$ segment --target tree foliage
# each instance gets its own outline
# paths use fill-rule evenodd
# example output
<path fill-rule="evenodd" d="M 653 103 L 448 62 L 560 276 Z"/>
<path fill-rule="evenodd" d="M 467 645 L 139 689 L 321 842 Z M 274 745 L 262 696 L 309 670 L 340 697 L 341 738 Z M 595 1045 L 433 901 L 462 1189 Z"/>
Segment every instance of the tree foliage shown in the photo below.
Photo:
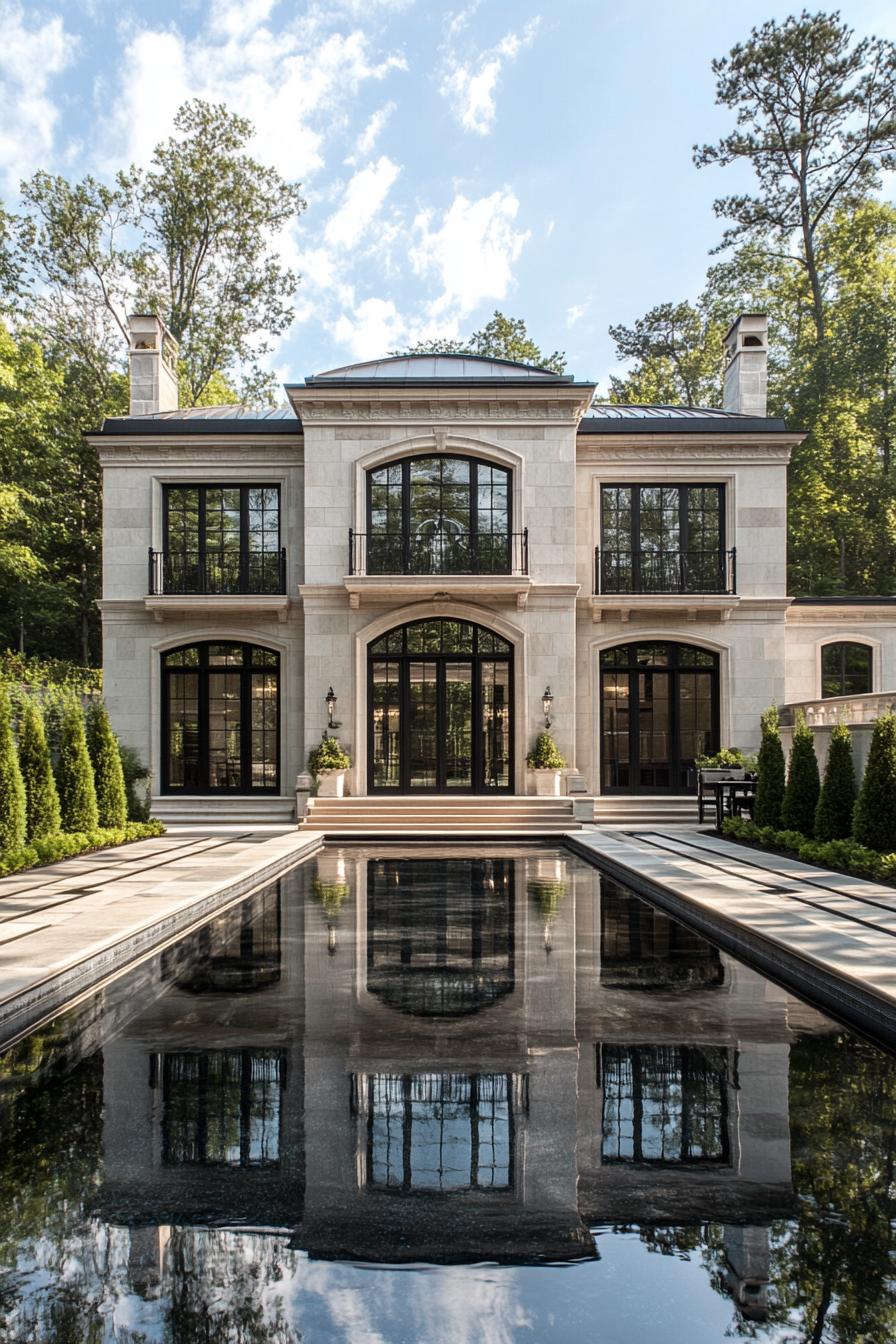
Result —
<path fill-rule="evenodd" d="M 88 749 L 93 770 L 99 825 L 106 828 L 123 827 L 128 819 L 128 811 L 124 773 L 117 739 L 114 733 L 104 704 L 100 702 L 92 705 L 88 715 L 87 732 Z"/>
<path fill-rule="evenodd" d="M 19 758 L 26 798 L 26 841 L 40 839 L 56 834 L 61 828 L 61 811 L 41 709 L 36 696 L 25 696 L 18 731 Z"/>
<path fill-rule="evenodd" d="M 619 403 L 700 406 L 716 406 L 721 403 L 722 343 L 724 324 L 698 306 L 683 302 L 660 304 L 635 321 L 634 326 L 614 325 L 608 330 L 616 346 L 618 358 L 633 361 L 633 367 L 624 377 L 610 376 L 611 400 Z"/>
<path fill-rule="evenodd" d="M 856 798 L 856 783 L 850 731 L 844 723 L 838 723 L 832 731 L 824 775 L 814 821 L 814 833 L 816 840 L 825 841 L 849 838 L 852 834 L 853 815 Z"/>
<path fill-rule="evenodd" d="M 820 790 L 819 771 L 814 745 L 814 737 L 803 713 L 798 711 L 794 728 L 788 775 L 781 811 L 781 823 L 784 829 L 796 831 L 809 838 L 813 835 Z"/>
<path fill-rule="evenodd" d="M 9 693 L 4 686 L 0 686 L 0 851 L 22 849 L 26 834 L 26 797 L 12 727 Z"/>
<path fill-rule="evenodd" d="M 466 341 L 452 338 L 436 338 L 421 342 L 402 350 L 390 351 L 392 355 L 409 354 L 469 354 L 519 362 L 548 369 L 556 373 L 564 373 L 566 365 L 565 353 L 558 351 L 545 354 L 529 335 L 524 319 L 507 317 L 497 309 L 489 322 L 479 331 L 474 332 Z"/>
<path fill-rule="evenodd" d="M 785 787 L 785 760 L 780 736 L 778 710 L 772 705 L 763 713 L 761 721 L 762 734 L 757 766 L 758 776 L 754 806 L 754 819 L 759 826 L 780 827 Z"/>
<path fill-rule="evenodd" d="M 67 832 L 84 832 L 95 831 L 99 825 L 97 802 L 92 767 L 87 747 L 83 714 L 79 700 L 69 695 L 63 708 L 59 752 L 55 773 L 60 805 L 63 830 Z"/>
<path fill-rule="evenodd" d="M 853 831 L 856 841 L 873 849 L 886 853 L 896 852 L 896 715 L 889 713 L 880 717 L 875 723 L 866 768 L 855 809 Z"/>

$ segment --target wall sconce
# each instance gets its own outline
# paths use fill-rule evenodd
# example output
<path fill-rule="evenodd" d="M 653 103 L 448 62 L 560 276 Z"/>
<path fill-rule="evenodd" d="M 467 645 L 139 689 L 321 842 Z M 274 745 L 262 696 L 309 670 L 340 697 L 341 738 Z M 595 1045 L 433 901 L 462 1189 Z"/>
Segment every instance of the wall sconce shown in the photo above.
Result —
<path fill-rule="evenodd" d="M 331 684 L 325 697 L 328 719 L 328 729 L 337 729 L 342 726 L 335 718 L 338 700 Z"/>
<path fill-rule="evenodd" d="M 542 705 L 544 716 L 545 728 L 550 729 L 552 722 L 550 715 L 554 697 L 552 693 L 549 685 L 547 685 L 543 693 L 542 700 Z"/>

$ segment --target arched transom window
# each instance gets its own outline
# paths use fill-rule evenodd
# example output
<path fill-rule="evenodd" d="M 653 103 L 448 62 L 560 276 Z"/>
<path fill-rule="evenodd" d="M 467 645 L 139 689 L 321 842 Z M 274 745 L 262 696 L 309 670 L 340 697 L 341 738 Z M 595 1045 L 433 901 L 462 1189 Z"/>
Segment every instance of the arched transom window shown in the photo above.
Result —
<path fill-rule="evenodd" d="M 420 574 L 509 573 L 520 566 L 514 551 L 511 510 L 511 474 L 508 469 L 473 457 L 440 455 L 410 457 L 373 469 L 368 473 L 366 554 L 354 557 L 357 570 L 371 574 L 402 573 Z"/>
<path fill-rule="evenodd" d="M 858 642 L 844 641 L 823 645 L 821 652 L 821 693 L 823 698 L 872 693 L 873 687 L 872 665 L 873 661 L 872 647 Z"/>

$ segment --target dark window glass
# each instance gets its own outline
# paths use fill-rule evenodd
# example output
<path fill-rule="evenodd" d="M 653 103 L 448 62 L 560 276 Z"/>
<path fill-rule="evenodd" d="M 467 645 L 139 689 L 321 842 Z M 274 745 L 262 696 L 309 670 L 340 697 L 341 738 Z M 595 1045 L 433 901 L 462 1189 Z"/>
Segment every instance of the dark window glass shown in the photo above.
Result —
<path fill-rule="evenodd" d="M 617 592 L 722 592 L 727 590 L 727 568 L 724 553 L 723 487 L 718 485 L 644 485 L 601 487 L 600 591 L 608 593 Z"/>
<path fill-rule="evenodd" d="M 155 576 L 161 587 L 156 590 L 171 593 L 272 593 L 282 590 L 280 531 L 280 494 L 278 486 L 217 485 L 165 486 L 166 528 L 163 569 Z"/>
<path fill-rule="evenodd" d="M 279 1163 L 281 1098 L 284 1074 L 283 1057 L 281 1051 L 248 1049 L 165 1054 L 163 1064 L 163 1162 L 170 1166 L 205 1165 L 231 1167 L 275 1166 Z"/>
<path fill-rule="evenodd" d="M 821 655 L 822 663 L 822 697 L 870 694 L 873 688 L 872 665 L 872 650 L 870 646 L 852 642 L 840 642 L 823 646 Z"/>
<path fill-rule="evenodd" d="M 438 455 L 414 457 L 373 470 L 368 474 L 368 506 L 367 573 L 505 573 L 511 570 L 511 519 L 510 474 L 507 469 L 471 459 Z"/>
<path fill-rule="evenodd" d="M 690 1046 L 635 1046 L 607 1044 L 600 1047 L 602 1102 L 602 1157 L 605 1162 L 652 1163 L 670 1165 L 695 1162 L 727 1163 L 729 1152 L 727 1090 L 729 1085 L 727 1052 L 719 1048 Z"/>

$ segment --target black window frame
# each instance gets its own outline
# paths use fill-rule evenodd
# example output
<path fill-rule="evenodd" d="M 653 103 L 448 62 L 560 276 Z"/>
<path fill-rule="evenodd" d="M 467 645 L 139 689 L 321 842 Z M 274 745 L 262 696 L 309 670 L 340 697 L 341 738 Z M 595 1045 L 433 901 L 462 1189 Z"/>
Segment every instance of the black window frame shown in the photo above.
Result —
<path fill-rule="evenodd" d="M 276 481 L 169 481 L 163 483 L 162 521 L 164 568 L 164 589 L 168 592 L 221 592 L 225 595 L 275 594 L 284 591 L 281 557 L 283 545 L 282 492 L 281 483 Z M 207 576 L 208 559 L 229 554 L 222 549 L 209 549 L 207 545 L 208 517 L 208 492 L 213 491 L 238 490 L 240 494 L 239 560 L 238 583 L 226 585 L 219 590 L 202 580 L 190 589 L 171 581 L 174 575 L 172 556 L 191 554 L 182 548 L 172 546 L 171 527 L 171 491 L 194 490 L 198 491 L 197 510 L 197 574 Z M 251 551 L 249 547 L 249 492 L 255 490 L 271 490 L 277 493 L 277 543 L 273 550 Z M 271 572 L 275 578 L 274 584 L 253 582 L 248 559 L 254 554 L 272 558 L 262 566 L 262 573 Z"/>
<path fill-rule="evenodd" d="M 599 552 L 601 559 L 601 576 L 599 591 L 606 593 L 726 592 L 730 589 L 727 569 L 727 484 L 719 481 L 679 481 L 604 481 L 600 483 Z M 658 548 L 655 556 L 679 557 L 679 570 L 683 581 L 678 585 L 644 585 L 640 558 L 644 552 L 641 524 L 642 494 L 645 490 L 666 490 L 678 492 L 678 545 L 674 549 Z M 718 582 L 708 588 L 699 581 L 692 584 L 684 581 L 686 557 L 691 555 L 690 536 L 691 531 L 689 502 L 691 491 L 715 491 L 717 496 L 718 528 L 717 544 L 699 550 L 700 556 L 718 555 Z M 606 540 L 607 492 L 630 490 L 628 551 L 618 546 L 609 547 Z M 630 582 L 613 583 L 607 557 L 614 554 L 618 556 L 629 554 L 631 573 Z"/>
<path fill-rule="evenodd" d="M 872 645 L 856 639 L 829 641 L 820 647 L 820 698 L 828 699 L 854 695 L 869 695 L 874 693 L 874 650 Z M 866 689 L 856 691 L 845 689 L 848 674 L 846 664 L 849 651 L 860 650 L 866 658 L 868 684 Z M 838 657 L 838 667 L 836 673 L 840 683 L 840 689 L 828 692 L 825 687 L 828 676 L 825 667 L 826 658 L 832 653 L 836 653 Z"/>
<path fill-rule="evenodd" d="M 366 470 L 365 520 L 367 541 L 366 574 L 460 573 L 482 573 L 509 574 L 513 572 L 514 528 L 514 475 L 512 467 L 470 454 L 426 452 L 378 463 Z M 411 475 L 413 466 L 425 460 L 466 462 L 469 468 L 469 488 L 470 516 L 468 550 L 471 560 L 470 565 L 460 568 L 418 569 L 413 566 L 410 552 L 412 519 Z M 493 544 L 496 538 L 503 542 L 506 552 L 506 562 L 483 571 L 480 547 L 479 514 L 479 468 L 503 472 L 507 482 L 507 522 L 503 532 L 489 531 L 481 534 Z M 373 529 L 373 494 L 375 473 L 395 468 L 401 468 L 401 525 L 398 533 Z M 384 568 L 376 563 L 375 540 L 396 538 L 400 545 L 400 568 L 390 567 Z"/>

